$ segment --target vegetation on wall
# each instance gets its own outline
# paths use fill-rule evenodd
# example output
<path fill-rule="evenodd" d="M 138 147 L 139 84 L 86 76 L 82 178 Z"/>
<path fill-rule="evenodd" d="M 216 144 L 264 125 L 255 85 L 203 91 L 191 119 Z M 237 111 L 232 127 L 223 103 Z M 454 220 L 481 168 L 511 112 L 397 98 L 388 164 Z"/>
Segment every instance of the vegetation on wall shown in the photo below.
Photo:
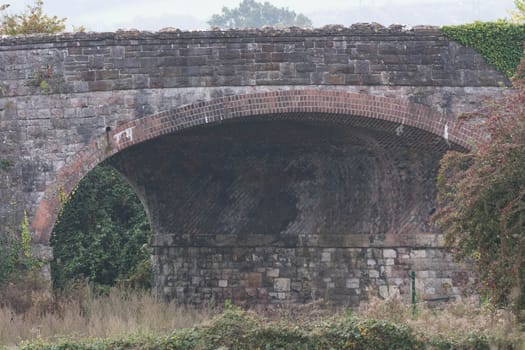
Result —
<path fill-rule="evenodd" d="M 525 41 L 525 24 L 512 23 L 507 21 L 502 20 L 495 22 L 478 22 L 455 26 L 443 26 L 442 30 L 446 37 L 452 40 L 456 41 L 465 46 L 473 48 L 483 56 L 487 62 L 506 74 L 510 78 L 513 76 L 518 66 L 523 53 L 523 45 Z"/>
<path fill-rule="evenodd" d="M 33 305 L 35 295 L 48 288 L 49 284 L 41 278 L 41 269 L 44 265 L 43 261 L 36 258 L 32 255 L 31 248 L 31 240 L 29 224 L 29 220 L 26 212 L 24 212 L 20 225 L 14 217 L 12 231 L 5 234 L 0 234 L 0 309 L 7 307 L 11 309 L 13 313 L 22 313 L 30 309 Z M 0 311 L 0 319 L 3 318 Z"/>
<path fill-rule="evenodd" d="M 11 237 L 11 235 L 0 235 L 0 296 L 2 295 L 1 288 L 9 282 L 13 282 L 21 275 L 22 271 L 26 269 L 26 266 L 30 265 L 30 260 L 27 260 L 22 247 L 21 237 Z"/>
<path fill-rule="evenodd" d="M 148 288 L 151 283 L 150 253 L 146 244 L 149 240 L 150 234 L 149 224 L 143 208 L 138 198 L 131 188 L 114 169 L 107 165 L 100 165 L 93 170 L 81 181 L 73 195 L 65 204 L 58 221 L 54 228 L 51 241 L 54 251 L 52 266 L 53 283 L 56 288 L 63 288 L 76 279 L 86 279 L 100 286 L 111 286 L 120 281 Z"/>
<path fill-rule="evenodd" d="M 447 244 L 452 248 L 460 258 L 474 261 L 481 280 L 482 290 L 496 305 L 513 305 L 518 309 L 525 309 L 525 161 L 525 88 L 518 85 L 517 89 L 500 101 L 489 106 L 473 116 L 485 120 L 485 127 L 490 137 L 479 143 L 468 153 L 448 152 L 442 160 L 438 179 L 439 209 L 435 218 L 444 232 Z"/>
<path fill-rule="evenodd" d="M 525 65 L 523 58 L 525 35 L 525 1 L 515 0 L 516 10 L 513 14 L 513 22 L 502 21 L 485 23 L 479 22 L 458 26 L 443 27 L 443 31 L 447 37 L 475 49 L 485 57 L 488 63 L 492 64 L 514 80 L 515 89 L 503 99 L 486 104 L 481 110 L 470 116 L 482 120 L 489 137 L 479 143 L 468 153 L 448 152 L 442 160 L 437 184 L 439 208 L 434 218 L 445 234 L 446 243 L 460 259 L 474 261 L 480 280 L 481 291 L 493 304 L 514 306 L 517 315 L 525 319 L 523 312 L 525 304 L 525 162 L 525 87 L 523 76 Z"/>

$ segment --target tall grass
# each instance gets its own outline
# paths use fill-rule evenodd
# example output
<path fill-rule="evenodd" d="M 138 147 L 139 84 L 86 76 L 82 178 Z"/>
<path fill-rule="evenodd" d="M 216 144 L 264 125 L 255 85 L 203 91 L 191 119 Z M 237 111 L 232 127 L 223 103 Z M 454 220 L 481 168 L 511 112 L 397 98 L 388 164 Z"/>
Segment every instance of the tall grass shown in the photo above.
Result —
<path fill-rule="evenodd" d="M 177 329 L 209 324 L 216 312 L 210 307 L 202 309 L 181 306 L 174 303 L 166 303 L 145 292 L 133 290 L 114 288 L 102 295 L 93 293 L 91 288 L 85 286 L 76 288 L 66 294 L 54 296 L 34 292 L 29 298 L 32 306 L 22 312 L 17 308 L 6 306 L 0 307 L 0 346 L 12 346 L 24 341 L 39 340 L 53 342 L 63 338 L 73 339 L 88 338 L 103 338 L 124 339 L 128 337 L 168 335 Z M 430 308 L 424 305 L 418 305 L 416 315 L 413 314 L 411 306 L 396 298 L 381 300 L 372 298 L 358 310 L 350 311 L 361 319 L 372 319 L 389 321 L 395 324 L 408 326 L 417 334 L 424 335 L 425 339 L 441 339 L 452 344 L 462 344 L 466 338 L 473 334 L 491 339 L 509 340 L 516 344 L 524 340 L 524 334 L 512 313 L 505 310 L 498 310 L 488 305 L 480 306 L 476 302 L 468 300 L 446 304 L 436 308 Z M 259 310 L 256 315 L 265 317 L 264 322 L 278 322 L 286 327 L 294 325 L 298 326 L 321 320 L 348 314 L 349 310 L 342 309 L 336 310 L 328 308 L 320 302 L 314 304 L 295 306 L 278 306 L 266 311 Z"/>
<path fill-rule="evenodd" d="M 48 341 L 63 337 L 79 338 L 94 337 L 98 338 L 115 337 L 125 337 L 129 335 L 146 334 L 167 334 L 175 329 L 195 326 L 210 318 L 211 309 L 201 309 L 189 308 L 170 303 L 165 303 L 152 296 L 150 293 L 113 288 L 107 295 L 95 295 L 89 287 L 75 289 L 75 293 L 58 296 L 47 304 L 38 301 L 39 296 L 33 296 L 35 303 L 33 307 L 23 313 L 18 313 L 11 307 L 0 308 L 0 344 L 11 346 L 25 340 L 41 339 Z"/>
<path fill-rule="evenodd" d="M 484 337 L 494 339 L 510 340 L 518 343 L 525 342 L 525 334 L 515 315 L 507 309 L 498 309 L 490 304 L 480 304 L 477 299 L 468 299 L 435 305 L 431 307 L 424 303 L 418 303 L 414 309 L 395 296 L 384 300 L 373 298 L 361 306 L 358 312 L 360 317 L 389 321 L 394 323 L 407 325 L 416 332 L 435 339 L 445 339 L 451 341 L 460 341 L 473 334 Z"/>

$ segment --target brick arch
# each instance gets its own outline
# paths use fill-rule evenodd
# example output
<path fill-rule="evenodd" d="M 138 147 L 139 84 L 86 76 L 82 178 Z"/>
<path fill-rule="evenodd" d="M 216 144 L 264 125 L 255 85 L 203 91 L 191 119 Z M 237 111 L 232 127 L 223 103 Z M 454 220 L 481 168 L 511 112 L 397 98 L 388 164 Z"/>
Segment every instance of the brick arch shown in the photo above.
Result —
<path fill-rule="evenodd" d="M 61 206 L 61 198 L 70 194 L 84 176 L 103 160 L 134 145 L 164 135 L 197 126 L 251 118 L 291 119 L 303 119 L 345 123 L 356 117 L 367 121 L 364 127 L 373 127 L 379 123 L 409 127 L 446 138 L 448 143 L 464 149 L 471 148 L 471 142 L 481 138 L 480 131 L 448 119 L 444 115 L 425 106 L 394 98 L 329 90 L 309 89 L 250 93 L 242 95 L 229 96 L 192 104 L 144 117 L 124 124 L 113 130 L 108 130 L 90 143 L 78 153 L 60 170 L 54 183 L 47 188 L 38 206 L 32 226 L 36 238 L 40 243 L 48 244 L 52 230 Z"/>

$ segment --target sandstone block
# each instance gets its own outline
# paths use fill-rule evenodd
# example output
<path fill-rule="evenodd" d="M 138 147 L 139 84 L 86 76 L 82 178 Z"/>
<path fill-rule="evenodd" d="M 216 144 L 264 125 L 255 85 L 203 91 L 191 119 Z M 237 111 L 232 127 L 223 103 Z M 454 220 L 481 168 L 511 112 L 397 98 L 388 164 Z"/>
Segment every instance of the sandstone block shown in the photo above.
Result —
<path fill-rule="evenodd" d="M 290 279 L 288 278 L 275 278 L 274 281 L 274 290 L 278 292 L 285 292 L 290 291 Z"/>

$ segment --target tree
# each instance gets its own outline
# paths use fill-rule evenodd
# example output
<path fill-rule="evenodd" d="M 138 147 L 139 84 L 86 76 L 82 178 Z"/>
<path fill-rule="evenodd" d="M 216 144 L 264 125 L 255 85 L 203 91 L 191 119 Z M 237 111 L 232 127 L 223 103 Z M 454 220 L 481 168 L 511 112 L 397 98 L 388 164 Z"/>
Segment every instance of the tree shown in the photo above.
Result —
<path fill-rule="evenodd" d="M 51 241 L 54 251 L 54 259 L 51 266 L 54 288 L 63 288 L 76 279 L 86 279 L 100 286 L 113 286 L 116 282 L 133 279 L 140 287 L 149 287 L 151 282 L 150 253 L 145 247 L 150 237 L 149 223 L 143 208 L 138 198 L 131 188 L 114 169 L 107 165 L 101 165 L 92 170 L 80 183 L 75 192 L 65 205 L 53 232 Z"/>
<path fill-rule="evenodd" d="M 434 218 L 445 234 L 446 243 L 459 258 L 473 261 L 479 274 L 482 292 L 498 305 L 514 305 L 517 311 L 525 307 L 525 87 L 521 84 L 501 101 L 497 101 L 473 116 L 483 118 L 485 127 L 489 137 L 478 144 L 468 153 L 454 152 L 447 153 L 441 162 L 438 180 L 438 196 L 439 208 Z"/>
<path fill-rule="evenodd" d="M 511 21 L 516 22 L 524 22 L 525 20 L 525 0 L 514 0 L 514 3 L 516 8 L 515 10 L 510 12 L 511 16 Z"/>
<path fill-rule="evenodd" d="M 222 28 L 259 28 L 265 26 L 277 26 L 281 27 L 286 26 L 312 27 L 312 21 L 302 14 L 298 14 L 286 8 L 278 8 L 272 5 L 268 2 L 260 3 L 253 0 L 243 0 L 237 8 L 231 9 L 223 6 L 221 15 L 215 14 L 207 23 L 211 26 L 216 26 Z"/>
<path fill-rule="evenodd" d="M 11 14 L 3 14 L 0 25 L 0 34 L 7 35 L 42 33 L 58 33 L 63 31 L 65 27 L 66 18 L 59 19 L 56 15 L 51 17 L 43 13 L 43 0 L 35 0 L 34 5 L 28 5 L 25 11 L 19 14 L 9 15 Z M 10 5 L 0 5 L 0 10 L 4 10 Z"/>

